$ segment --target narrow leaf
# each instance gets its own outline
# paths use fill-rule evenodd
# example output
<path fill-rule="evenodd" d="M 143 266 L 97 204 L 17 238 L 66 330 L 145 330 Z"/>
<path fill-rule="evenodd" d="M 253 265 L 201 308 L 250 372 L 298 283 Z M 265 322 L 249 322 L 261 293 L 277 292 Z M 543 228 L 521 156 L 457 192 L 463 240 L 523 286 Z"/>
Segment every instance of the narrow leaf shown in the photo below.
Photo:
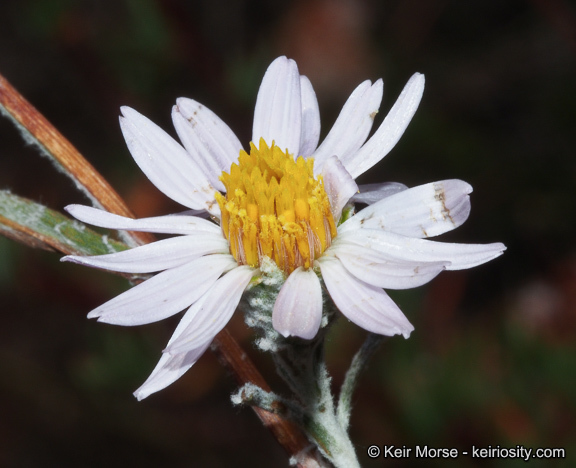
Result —
<path fill-rule="evenodd" d="M 32 247 L 59 251 L 66 254 L 83 255 L 97 255 L 111 253 L 124 250 L 129 247 L 123 243 L 110 238 L 106 235 L 102 235 L 88 228 L 83 224 L 33 201 L 15 195 L 5 190 L 0 190 L 0 233 L 10 238 Z"/>

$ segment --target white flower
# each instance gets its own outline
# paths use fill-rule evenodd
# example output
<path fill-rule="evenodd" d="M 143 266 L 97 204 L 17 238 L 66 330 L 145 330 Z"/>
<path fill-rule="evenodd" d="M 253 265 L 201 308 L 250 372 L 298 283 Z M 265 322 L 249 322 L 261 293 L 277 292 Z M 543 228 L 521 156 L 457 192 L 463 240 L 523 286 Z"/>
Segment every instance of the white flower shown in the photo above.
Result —
<path fill-rule="evenodd" d="M 192 210 L 206 211 L 215 222 L 187 213 L 134 220 L 77 204 L 66 209 L 81 221 L 105 228 L 181 235 L 117 253 L 92 257 L 66 256 L 64 260 L 114 271 L 133 273 L 161 272 L 92 311 L 89 316 L 104 322 L 130 326 L 156 322 L 188 308 L 151 376 L 134 394 L 139 400 L 171 384 L 195 363 L 230 319 L 251 279 L 260 274 L 259 265 L 264 256 L 271 258 L 287 275 L 273 308 L 273 325 L 281 335 L 312 339 L 319 329 L 322 313 L 322 296 L 319 272 L 334 303 L 349 320 L 372 332 L 385 335 L 403 334 L 407 338 L 414 328 L 382 288 L 402 289 L 415 287 L 428 282 L 441 271 L 469 268 L 498 257 L 506 247 L 499 243 L 484 245 L 439 243 L 423 239 L 455 229 L 467 219 L 470 209 L 469 194 L 473 189 L 461 180 L 446 180 L 410 188 L 398 183 L 378 184 L 359 188 L 353 180 L 383 158 L 394 146 L 409 123 L 421 99 L 425 77 L 415 73 L 374 135 L 366 141 L 382 98 L 383 82 L 364 81 L 353 91 L 323 143 L 319 147 L 320 122 L 317 99 L 308 78 L 300 75 L 295 62 L 281 56 L 270 65 L 261 84 L 256 104 L 250 154 L 243 151 L 241 143 L 228 126 L 211 111 L 191 99 L 179 98 L 171 116 L 183 147 L 152 122 L 131 108 L 122 107 L 121 128 L 132 156 L 149 179 L 169 197 Z M 339 224 L 344 208 L 357 201 L 369 207 Z"/>

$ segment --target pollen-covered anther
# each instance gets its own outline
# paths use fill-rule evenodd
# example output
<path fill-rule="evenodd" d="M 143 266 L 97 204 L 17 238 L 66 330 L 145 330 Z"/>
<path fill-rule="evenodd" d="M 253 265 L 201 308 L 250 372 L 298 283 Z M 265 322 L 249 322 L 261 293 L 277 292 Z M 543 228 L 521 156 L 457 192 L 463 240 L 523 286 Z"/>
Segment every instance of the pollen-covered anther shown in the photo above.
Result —
<path fill-rule="evenodd" d="M 229 241 L 232 254 L 238 263 L 258 267 L 263 257 L 270 257 L 287 275 L 298 267 L 311 268 L 314 262 L 330 245 L 337 232 L 328 197 L 324 189 L 322 177 L 315 178 L 313 172 L 314 159 L 300 156 L 295 160 L 292 155 L 282 150 L 273 143 L 269 148 L 262 138 L 257 149 L 254 143 L 250 143 L 250 153 L 240 152 L 238 163 L 233 164 L 229 172 L 223 172 L 220 178 L 226 189 L 226 194 L 215 193 L 221 212 L 221 225 L 224 235 Z"/>

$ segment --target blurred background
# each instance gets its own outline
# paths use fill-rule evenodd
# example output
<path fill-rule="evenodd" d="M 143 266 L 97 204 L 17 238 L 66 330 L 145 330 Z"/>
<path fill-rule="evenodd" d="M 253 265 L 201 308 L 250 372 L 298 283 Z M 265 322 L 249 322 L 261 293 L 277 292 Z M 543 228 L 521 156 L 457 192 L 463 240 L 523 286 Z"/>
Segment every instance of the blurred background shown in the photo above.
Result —
<path fill-rule="evenodd" d="M 574 140 L 576 117 L 576 5 L 564 0 L 449 1 L 445 0 L 311 0 L 276 2 L 249 0 L 217 1 L 140 0 L 3 0 L 0 4 L 0 72 L 68 138 L 118 190 L 138 216 L 160 215 L 180 210 L 149 183 L 130 158 L 116 120 L 121 105 L 133 106 L 174 135 L 169 114 L 177 96 L 191 97 L 210 107 L 248 143 L 257 88 L 268 64 L 280 54 L 294 58 L 316 88 L 325 135 L 352 89 L 364 79 L 384 78 L 385 90 L 378 125 L 413 72 L 426 74 L 426 91 L 417 114 L 397 147 L 359 182 L 398 181 L 413 185 L 450 178 L 464 179 L 474 187 L 471 216 L 464 226 L 439 240 L 481 243 L 501 241 L 509 247 L 503 257 L 473 270 L 444 273 L 424 288 L 391 293 L 416 328 L 410 339 L 390 338 L 375 355 L 355 394 L 351 431 L 362 466 L 419 466 L 419 460 L 369 460 L 365 449 L 372 444 L 449 447 L 564 447 L 567 460 L 531 460 L 529 467 L 576 466 L 576 165 Z M 151 372 L 174 327 L 174 320 L 136 328 L 117 327 L 86 320 L 86 313 L 128 287 L 123 279 L 59 261 L 60 254 L 37 251 L 0 237 L 0 467 L 233 466 L 288 466 L 286 455 L 249 409 L 233 408 L 228 397 L 236 386 L 210 352 L 175 385 L 139 403 L 131 394 Z M 9 120 L 0 119 L 0 187 L 60 210 L 69 203 L 87 203 L 67 179 L 23 141 Z M 342 319 L 329 335 L 328 360 L 337 386 L 364 336 L 362 330 Z M 230 327 L 273 386 L 280 388 L 268 356 L 257 354 L 251 344 L 251 336 L 238 313 Z M 458 466 L 525 466 L 522 461 L 459 458 Z M 420 460 L 421 466 L 441 466 L 441 461 Z"/>

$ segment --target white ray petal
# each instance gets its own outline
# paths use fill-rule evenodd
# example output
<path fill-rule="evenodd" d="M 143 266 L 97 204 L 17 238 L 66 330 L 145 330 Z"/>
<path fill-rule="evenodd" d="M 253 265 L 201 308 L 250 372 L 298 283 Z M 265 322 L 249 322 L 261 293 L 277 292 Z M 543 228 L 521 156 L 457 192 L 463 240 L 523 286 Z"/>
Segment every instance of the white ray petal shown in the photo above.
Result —
<path fill-rule="evenodd" d="M 300 77 L 302 117 L 302 130 L 300 146 L 300 150 L 296 156 L 300 156 L 309 157 L 315 150 L 318 144 L 321 126 L 318 102 L 310 80 L 305 76 Z"/>
<path fill-rule="evenodd" d="M 164 271 L 123 293 L 90 312 L 87 316 L 106 323 L 129 326 L 140 325 L 155 322 L 176 314 L 196 301 L 211 287 L 223 272 L 236 266 L 236 262 L 231 255 L 214 254 L 195 259 L 181 266 Z"/>
<path fill-rule="evenodd" d="M 331 297 L 338 308 L 347 318 L 359 326 L 374 333 L 390 336 L 401 334 L 407 339 L 414 328 L 398 307 L 382 289 L 368 284 L 356 278 L 346 270 L 339 260 L 333 257 L 325 256 L 320 258 L 317 262 L 321 270 L 324 281 Z"/>
<path fill-rule="evenodd" d="M 355 244 L 341 242 L 326 251 L 324 255 L 332 255 L 340 260 L 346 269 L 357 278 L 367 283 L 377 287 L 392 289 L 407 289 L 417 287 L 427 283 L 445 269 L 449 262 L 420 262 L 395 259 L 375 250 Z"/>
<path fill-rule="evenodd" d="M 110 229 L 125 230 L 170 234 L 192 234 L 204 232 L 217 234 L 221 232 L 221 228 L 214 223 L 200 217 L 184 215 L 170 215 L 137 219 L 133 219 L 110 213 L 100 209 L 82 205 L 67 205 L 64 209 L 77 219 L 83 222 L 96 226 Z"/>
<path fill-rule="evenodd" d="M 347 169 L 347 162 L 366 140 L 371 129 L 382 99 L 383 89 L 383 80 L 377 80 L 373 85 L 367 80 L 360 84 L 352 93 L 344 105 L 338 117 L 329 133 L 313 155 L 315 159 L 315 174 L 320 172 L 324 163 L 330 156 L 337 155 Z"/>
<path fill-rule="evenodd" d="M 242 149 L 242 145 L 232 130 L 211 110 L 194 100 L 186 98 L 178 98 L 176 106 L 173 106 L 172 117 L 175 128 L 184 146 L 197 165 L 202 168 L 212 185 L 220 191 L 224 191 L 224 187 L 219 178 L 223 171 L 229 171 L 232 164 L 238 161 L 239 153 Z"/>
<path fill-rule="evenodd" d="M 351 200 L 353 202 L 370 205 L 390 196 L 408 189 L 406 185 L 396 182 L 387 182 L 383 183 L 365 184 L 357 186 L 360 193 L 353 196 Z"/>
<path fill-rule="evenodd" d="M 356 178 L 384 158 L 395 145 L 398 141 L 404 132 L 412 118 L 421 100 L 424 88 L 424 76 L 416 72 L 410 79 L 404 88 L 396 102 L 378 129 L 374 134 L 358 152 L 349 155 L 350 159 L 342 159 L 344 164 L 352 176 Z"/>
<path fill-rule="evenodd" d="M 227 324 L 237 307 L 244 291 L 251 279 L 258 271 L 248 266 L 239 266 L 221 277 L 199 301 L 193 305 L 187 313 L 191 315 L 189 326 L 166 348 L 165 352 L 173 355 L 188 352 L 203 346 L 206 342 L 210 342 Z"/>
<path fill-rule="evenodd" d="M 188 370 L 192 367 L 207 349 L 211 342 L 207 342 L 204 347 L 198 348 L 191 351 L 173 356 L 165 353 L 163 353 L 157 365 L 143 385 L 134 392 L 134 396 L 140 401 L 148 396 L 165 388 L 177 380 Z"/>
<path fill-rule="evenodd" d="M 446 243 L 408 237 L 385 231 L 374 229 L 358 229 L 339 234 L 333 242 L 333 246 L 341 242 L 355 243 L 378 251 L 397 259 L 402 260 L 421 262 L 450 262 L 445 269 L 452 270 L 467 269 L 487 262 L 501 255 L 506 248 L 502 243 L 482 244 L 470 244 Z"/>
<path fill-rule="evenodd" d="M 144 383 L 134 394 L 138 400 L 140 400 L 166 387 L 181 377 L 202 355 L 211 343 L 210 340 L 201 346 L 184 353 L 173 355 L 164 352 L 152 373 Z M 183 316 L 178 324 L 167 345 L 169 346 L 185 331 L 196 315 L 195 312 L 189 309 Z"/>
<path fill-rule="evenodd" d="M 258 93 L 255 109 L 253 127 L 253 136 L 252 140 L 256 146 L 259 146 L 259 141 L 262 137 L 270 147 L 273 142 L 283 151 L 287 150 L 296 156 L 300 148 L 302 111 L 301 112 L 300 77 L 296 62 L 285 57 L 278 57 L 267 69 Z"/>
<path fill-rule="evenodd" d="M 284 337 L 295 336 L 308 340 L 315 337 L 319 329 L 322 317 L 322 296 L 320 283 L 318 278 L 312 269 L 306 270 L 300 266 L 290 274 L 281 289 L 275 302 L 272 316 L 274 328 Z"/>
<path fill-rule="evenodd" d="M 163 130 L 147 118 L 129 107 L 122 107 L 120 121 L 121 128 L 128 147 L 134 159 L 140 168 L 155 186 L 166 195 L 181 204 L 193 209 L 204 209 L 212 213 L 214 209 L 214 205 L 218 206 L 214 199 L 215 188 L 211 185 L 206 177 L 184 148 Z"/>
<path fill-rule="evenodd" d="M 353 195 L 357 193 L 358 187 L 356 183 L 336 156 L 331 156 L 325 163 L 323 167 L 322 174 L 325 190 L 328 196 L 333 217 L 337 223 L 340 218 L 342 210 Z"/>
<path fill-rule="evenodd" d="M 182 265 L 204 255 L 213 254 L 224 254 L 229 253 L 229 245 L 227 240 L 218 234 L 199 234 L 192 236 L 185 236 L 169 238 L 123 251 L 110 254 L 94 256 L 78 256 L 72 255 L 64 257 L 61 260 L 98 268 L 127 273 L 146 273 L 155 272 Z"/>
<path fill-rule="evenodd" d="M 468 195 L 472 192 L 472 186 L 460 180 L 446 180 L 426 184 L 405 190 L 385 198 L 363 209 L 341 226 L 341 231 L 345 232 L 350 229 L 380 229 L 411 237 L 423 238 L 436 236 L 442 234 L 458 227 L 466 221 L 470 212 L 470 200 Z"/>

